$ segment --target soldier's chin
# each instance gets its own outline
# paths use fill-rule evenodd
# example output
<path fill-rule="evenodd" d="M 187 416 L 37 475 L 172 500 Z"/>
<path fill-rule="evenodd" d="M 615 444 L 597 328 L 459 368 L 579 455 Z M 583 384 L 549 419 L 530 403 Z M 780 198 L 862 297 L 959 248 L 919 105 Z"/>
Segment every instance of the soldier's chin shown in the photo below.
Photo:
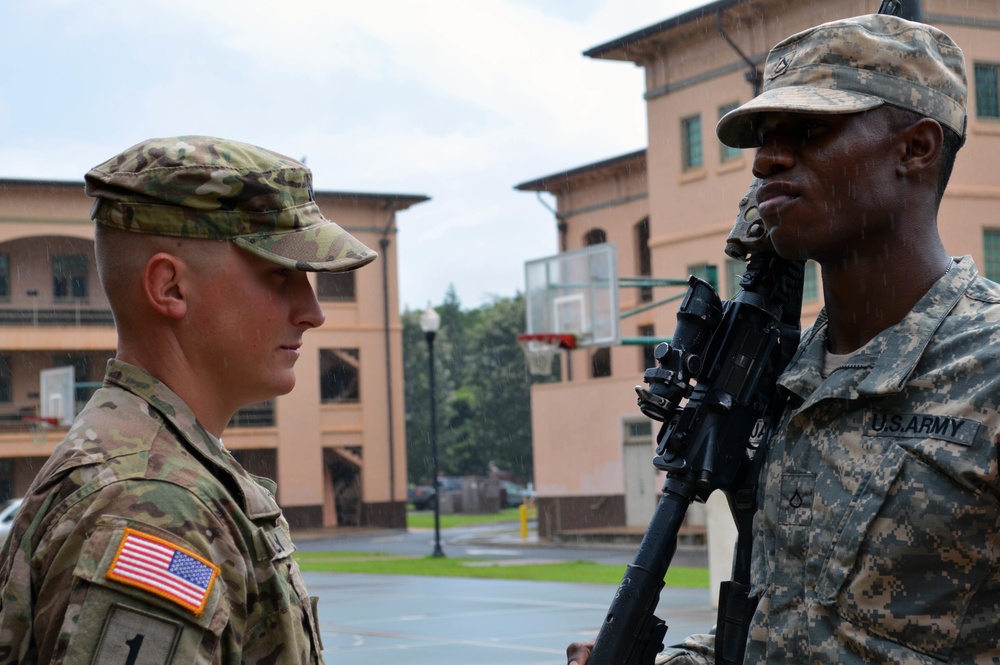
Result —
<path fill-rule="evenodd" d="M 290 393 L 294 389 L 296 382 L 294 374 L 287 383 L 287 387 L 283 386 L 276 394 L 276 396 L 285 395 Z"/>
<path fill-rule="evenodd" d="M 806 260 L 810 258 L 807 249 L 802 242 L 802 238 L 797 235 L 791 238 L 787 237 L 781 232 L 780 227 L 775 226 L 769 231 L 769 237 L 772 245 L 776 253 L 781 257 L 787 260 Z"/>
<path fill-rule="evenodd" d="M 294 388 L 296 384 L 296 377 L 290 369 L 288 372 L 276 378 L 266 389 L 266 394 L 262 395 L 257 401 L 266 401 L 278 396 L 289 394 Z"/>

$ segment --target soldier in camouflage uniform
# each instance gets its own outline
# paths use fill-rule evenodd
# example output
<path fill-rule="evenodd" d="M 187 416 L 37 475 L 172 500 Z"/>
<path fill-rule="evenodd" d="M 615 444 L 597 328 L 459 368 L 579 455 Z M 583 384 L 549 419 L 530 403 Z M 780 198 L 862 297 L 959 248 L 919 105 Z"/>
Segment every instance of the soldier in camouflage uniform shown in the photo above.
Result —
<path fill-rule="evenodd" d="M 937 233 L 936 214 L 957 151 L 965 139 L 967 83 L 962 52 L 947 35 L 932 27 L 889 16 L 875 15 L 828 23 L 797 34 L 774 47 L 766 60 L 764 93 L 722 118 L 716 132 L 726 145 L 757 149 L 752 171 L 760 179 L 759 212 L 775 249 L 786 258 L 817 260 L 822 269 L 825 307 L 778 382 L 789 401 L 767 448 L 753 546 L 752 593 L 759 601 L 751 625 L 744 663 L 859 664 L 1000 663 L 1000 481 L 997 476 L 1000 417 L 1000 286 L 979 276 L 971 257 L 949 258 Z M 661 655 L 657 663 L 713 663 L 713 636 L 700 634 Z M 570 662 L 586 663 L 587 647 L 577 644 L 567 650 Z"/>
<path fill-rule="evenodd" d="M 297 161 L 251 145 L 204 136 L 146 140 L 86 173 L 86 191 L 93 197 L 99 274 L 115 315 L 120 344 L 100 388 L 32 483 L 0 560 L 0 663 L 86 663 L 155 664 L 182 663 L 322 663 L 316 611 L 291 555 L 294 549 L 270 480 L 249 475 L 225 449 L 219 437 L 237 408 L 291 391 L 302 332 L 323 323 L 323 314 L 304 271 L 349 271 L 373 261 L 377 255 L 322 215 L 313 198 L 310 171 Z"/>

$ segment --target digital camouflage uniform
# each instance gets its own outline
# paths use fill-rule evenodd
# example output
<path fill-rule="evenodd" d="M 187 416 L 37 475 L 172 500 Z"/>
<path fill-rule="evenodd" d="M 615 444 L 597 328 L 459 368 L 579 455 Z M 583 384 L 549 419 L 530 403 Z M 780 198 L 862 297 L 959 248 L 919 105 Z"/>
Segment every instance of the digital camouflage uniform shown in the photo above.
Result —
<path fill-rule="evenodd" d="M 744 662 L 849 665 L 991 664 L 1000 662 L 1000 483 L 998 468 L 1000 420 L 1000 286 L 979 276 L 970 257 L 964 257 L 932 288 L 899 324 L 881 333 L 824 380 L 821 375 L 826 349 L 826 312 L 805 334 L 797 353 L 778 382 L 791 398 L 768 448 L 753 553 L 753 594 L 760 598 Z M 669 650 L 658 662 L 712 664 L 712 636 L 691 636 L 680 651 Z"/>
<path fill-rule="evenodd" d="M 274 482 L 249 475 L 197 421 L 188 407 L 164 385 L 139 368 L 111 360 L 103 389 L 98 390 L 33 482 L 5 551 L 0 576 L 6 580 L 0 610 L 0 662 L 7 663 L 321 663 L 319 631 L 296 563 L 287 527 L 274 498 Z M 113 564 L 127 531 L 154 537 L 199 558 L 217 571 L 206 592 L 203 607 L 193 608 L 172 594 L 113 578 Z"/>
<path fill-rule="evenodd" d="M 970 257 L 965 257 L 943 276 L 900 323 L 877 336 L 825 380 L 820 375 L 826 347 L 825 315 L 810 329 L 780 381 L 791 399 L 768 449 L 761 508 L 755 526 L 753 573 L 754 593 L 763 596 L 753 621 L 746 662 L 923 664 L 924 663 L 1000 663 L 1000 480 L 997 467 L 1000 425 L 1000 286 L 979 277 Z"/>
<path fill-rule="evenodd" d="M 295 562 L 288 527 L 275 500 L 274 482 L 249 475 L 197 420 L 193 411 L 168 387 L 140 368 L 112 359 L 103 388 L 97 391 L 31 485 L 0 559 L 0 663 L 161 665 L 172 663 L 222 663 L 321 664 L 319 631 L 314 610 Z M 96 199 L 91 215 L 99 224 L 137 233 L 232 242 L 243 249 L 289 269 L 337 272 L 352 270 L 373 261 L 378 255 L 337 225 L 324 218 L 314 200 L 311 173 L 301 162 L 255 146 L 213 137 L 187 136 L 144 141 L 89 171 L 85 177 L 87 193 Z"/>
<path fill-rule="evenodd" d="M 773 46 L 765 61 L 763 90 L 761 94 L 723 116 L 716 127 L 717 137 L 726 145 L 742 148 L 761 147 L 757 117 L 766 112 L 793 112 L 839 114 L 863 112 L 888 104 L 907 109 L 932 118 L 964 138 L 967 124 L 967 80 L 963 52 L 948 35 L 933 26 L 884 15 L 866 15 L 823 24 L 798 33 Z"/>

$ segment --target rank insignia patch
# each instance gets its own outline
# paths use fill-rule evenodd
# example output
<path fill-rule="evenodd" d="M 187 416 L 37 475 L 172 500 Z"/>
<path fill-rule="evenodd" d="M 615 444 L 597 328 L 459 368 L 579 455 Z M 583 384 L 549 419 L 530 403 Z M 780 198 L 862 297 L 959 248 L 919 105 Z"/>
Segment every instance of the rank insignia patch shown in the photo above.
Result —
<path fill-rule="evenodd" d="M 142 589 L 182 606 L 198 616 L 203 612 L 212 586 L 219 571 L 218 567 L 191 551 L 154 536 L 127 528 L 106 576 L 109 579 Z"/>

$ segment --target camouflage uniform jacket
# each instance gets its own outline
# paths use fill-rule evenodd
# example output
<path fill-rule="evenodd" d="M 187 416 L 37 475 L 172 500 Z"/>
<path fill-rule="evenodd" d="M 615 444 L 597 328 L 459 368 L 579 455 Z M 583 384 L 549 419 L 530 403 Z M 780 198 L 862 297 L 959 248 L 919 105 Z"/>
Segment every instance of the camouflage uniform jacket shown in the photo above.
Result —
<path fill-rule="evenodd" d="M 826 379 L 821 377 L 827 334 L 825 314 L 804 334 L 800 348 L 779 382 L 791 397 L 769 447 L 755 531 L 753 581 L 761 598 L 752 626 L 745 663 L 853 664 L 996 663 L 1000 660 L 1000 486 L 998 479 L 998 441 L 1000 422 L 1000 286 L 979 277 L 971 258 L 963 257 L 939 280 L 900 323 L 880 334 Z"/>
<path fill-rule="evenodd" d="M 315 613 L 294 560 L 287 525 L 273 497 L 275 487 L 271 481 L 250 476 L 197 421 L 189 408 L 168 388 L 144 371 L 112 359 L 103 388 L 98 390 L 32 483 L 0 560 L 0 663 L 158 663 L 249 663 L 314 664 L 322 662 Z"/>
<path fill-rule="evenodd" d="M 769 444 L 761 491 L 761 508 L 756 517 L 752 575 L 759 604 L 752 622 L 745 663 L 852 664 L 998 663 L 1000 659 L 1000 485 L 998 478 L 998 441 L 1000 430 L 1000 286 L 979 277 L 971 258 L 964 257 L 934 286 L 899 324 L 883 332 L 824 380 L 822 376 L 827 332 L 825 311 L 803 336 L 800 348 L 778 382 L 789 392 L 789 404 Z M 694 635 L 657 657 L 657 664 L 708 665 L 714 664 L 713 635 Z"/>

